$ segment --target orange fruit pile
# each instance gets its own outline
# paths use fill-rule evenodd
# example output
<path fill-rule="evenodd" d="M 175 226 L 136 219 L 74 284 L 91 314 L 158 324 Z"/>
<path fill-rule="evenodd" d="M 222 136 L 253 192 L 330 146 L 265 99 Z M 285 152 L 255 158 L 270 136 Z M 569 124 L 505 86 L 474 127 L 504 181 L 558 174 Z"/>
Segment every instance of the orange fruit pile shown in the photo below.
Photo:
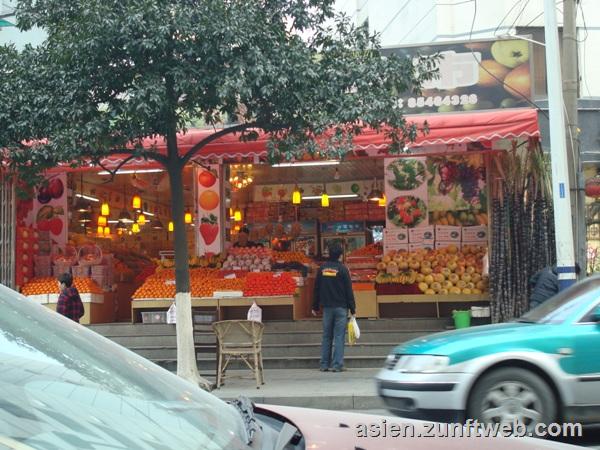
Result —
<path fill-rule="evenodd" d="M 21 289 L 22 294 L 27 296 L 32 295 L 55 294 L 59 294 L 58 282 L 56 278 L 52 277 L 40 277 L 33 279 L 24 285 Z M 79 277 L 75 277 L 73 281 L 74 286 L 81 294 L 85 293 L 102 294 L 103 292 L 96 282 L 90 278 Z"/>
<path fill-rule="evenodd" d="M 311 259 L 302 252 L 291 252 L 293 251 L 285 252 L 279 252 L 275 251 L 273 254 L 273 260 L 277 262 L 282 261 L 286 263 L 293 262 L 297 262 L 303 264 L 307 264 L 311 263 Z"/>
<path fill-rule="evenodd" d="M 53 294 L 58 294 L 59 292 L 58 283 L 55 277 L 40 277 L 39 278 L 35 278 L 23 285 L 21 289 L 21 293 L 26 296 L 34 295 Z"/>
<path fill-rule="evenodd" d="M 74 285 L 78 291 L 80 293 L 103 294 L 103 290 L 99 286 L 93 279 L 89 278 L 79 277 L 74 277 Z"/>

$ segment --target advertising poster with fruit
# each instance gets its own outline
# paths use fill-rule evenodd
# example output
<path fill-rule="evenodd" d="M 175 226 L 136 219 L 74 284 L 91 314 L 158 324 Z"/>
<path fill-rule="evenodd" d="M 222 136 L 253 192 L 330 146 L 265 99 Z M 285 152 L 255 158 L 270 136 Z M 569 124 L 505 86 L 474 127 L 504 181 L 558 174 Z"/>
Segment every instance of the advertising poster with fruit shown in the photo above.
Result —
<path fill-rule="evenodd" d="M 486 174 L 483 155 L 469 154 L 440 157 L 431 157 L 427 158 L 429 202 L 430 218 L 432 223 L 442 225 L 459 225 L 466 226 L 479 224 L 475 215 L 486 212 L 487 199 L 486 194 Z"/>
<path fill-rule="evenodd" d="M 68 221 L 67 212 L 68 202 L 66 184 L 66 173 L 49 175 L 47 178 L 36 187 L 32 210 L 33 216 L 33 223 L 39 234 L 41 239 L 49 241 L 53 253 L 57 253 L 64 250 L 66 246 L 68 232 L 67 225 Z"/>
<path fill-rule="evenodd" d="M 426 158 L 400 158 L 396 159 L 388 158 L 384 164 L 384 172 L 385 192 L 387 200 L 386 213 L 386 225 L 387 229 L 400 228 L 405 229 L 428 225 L 427 172 Z"/>
<path fill-rule="evenodd" d="M 419 55 L 428 56 L 437 54 L 441 56 L 438 66 L 440 77 L 424 83 L 421 95 L 402 95 L 397 101 L 399 107 L 408 114 L 482 110 L 522 107 L 528 106 L 532 96 L 531 65 L 532 45 L 524 39 L 484 41 L 456 42 L 426 46 L 419 46 L 388 48 L 381 51 L 385 55 L 394 54 L 415 58 Z"/>
<path fill-rule="evenodd" d="M 196 188 L 197 208 L 198 214 L 196 220 L 196 226 L 197 234 L 196 239 L 198 256 L 221 253 L 222 249 L 222 241 L 221 237 L 222 223 L 222 206 L 220 186 L 221 168 L 219 165 L 211 165 L 206 168 L 198 168 L 195 170 Z"/>

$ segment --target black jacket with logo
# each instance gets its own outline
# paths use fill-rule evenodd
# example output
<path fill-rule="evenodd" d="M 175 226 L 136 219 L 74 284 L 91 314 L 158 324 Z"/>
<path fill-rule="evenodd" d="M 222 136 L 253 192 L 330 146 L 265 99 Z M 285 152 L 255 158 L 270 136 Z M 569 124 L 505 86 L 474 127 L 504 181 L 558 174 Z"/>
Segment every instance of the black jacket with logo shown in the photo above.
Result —
<path fill-rule="evenodd" d="M 326 307 L 340 307 L 350 309 L 351 314 L 355 314 L 355 302 L 350 274 L 347 268 L 341 263 L 337 261 L 328 261 L 319 268 L 316 278 L 314 292 L 313 310 L 318 311 L 321 306 Z"/>

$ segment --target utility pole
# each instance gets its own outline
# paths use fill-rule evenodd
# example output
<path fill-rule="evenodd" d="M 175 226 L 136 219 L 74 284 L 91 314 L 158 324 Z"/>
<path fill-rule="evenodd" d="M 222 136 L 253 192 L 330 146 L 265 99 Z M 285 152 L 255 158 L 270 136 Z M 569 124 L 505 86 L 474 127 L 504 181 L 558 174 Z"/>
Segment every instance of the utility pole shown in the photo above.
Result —
<path fill-rule="evenodd" d="M 585 276 L 587 264 L 587 250 L 584 183 L 580 156 L 578 118 L 579 73 L 578 66 L 577 32 L 576 21 L 578 4 L 580 0 L 564 0 L 563 7 L 562 67 L 563 85 L 563 95 L 566 115 L 567 161 L 569 172 L 572 214 L 574 227 L 575 259 L 581 268 L 583 277 Z"/>
<path fill-rule="evenodd" d="M 544 5 L 547 79 L 548 89 L 552 178 L 554 215 L 556 239 L 557 264 L 560 289 L 563 289 L 576 282 L 572 215 L 563 213 L 571 210 L 571 202 L 568 164 L 566 130 L 560 58 L 560 52 L 555 0 L 545 0 Z"/>

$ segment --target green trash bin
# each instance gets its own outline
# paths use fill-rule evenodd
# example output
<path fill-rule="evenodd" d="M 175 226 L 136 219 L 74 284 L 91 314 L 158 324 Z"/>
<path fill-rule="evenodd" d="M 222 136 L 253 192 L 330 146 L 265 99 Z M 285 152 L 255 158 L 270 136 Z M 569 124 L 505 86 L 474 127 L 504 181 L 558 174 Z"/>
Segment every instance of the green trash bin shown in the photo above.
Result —
<path fill-rule="evenodd" d="M 456 329 L 466 328 L 470 326 L 471 318 L 471 310 L 453 310 L 453 317 Z"/>

